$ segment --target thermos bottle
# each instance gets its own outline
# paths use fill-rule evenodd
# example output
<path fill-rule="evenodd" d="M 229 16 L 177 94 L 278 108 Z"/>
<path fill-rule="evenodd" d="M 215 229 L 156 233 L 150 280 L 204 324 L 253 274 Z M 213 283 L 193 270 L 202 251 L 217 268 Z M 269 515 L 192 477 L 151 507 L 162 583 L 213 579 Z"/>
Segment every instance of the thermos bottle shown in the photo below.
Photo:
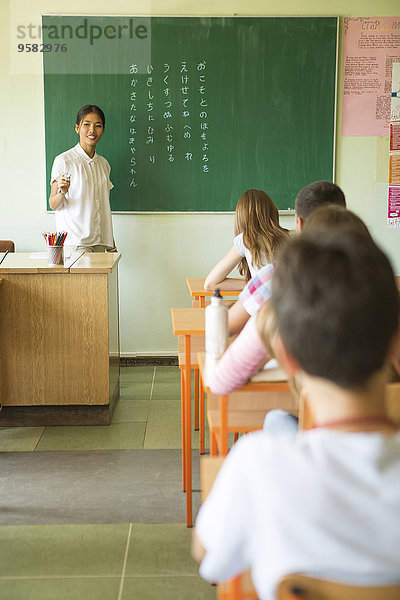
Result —
<path fill-rule="evenodd" d="M 228 309 L 224 304 L 218 288 L 217 287 L 214 294 L 211 298 L 211 303 L 205 308 L 205 341 L 206 359 L 219 359 L 224 352 L 227 346 L 228 336 Z"/>

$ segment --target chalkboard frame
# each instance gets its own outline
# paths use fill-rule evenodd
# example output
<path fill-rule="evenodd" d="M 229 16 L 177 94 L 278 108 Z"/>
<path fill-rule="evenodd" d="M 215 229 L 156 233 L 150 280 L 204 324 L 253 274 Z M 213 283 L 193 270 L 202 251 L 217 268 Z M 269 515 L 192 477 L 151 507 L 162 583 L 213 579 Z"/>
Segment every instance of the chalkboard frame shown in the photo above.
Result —
<path fill-rule="evenodd" d="M 249 16 L 230 15 L 228 16 L 175 16 L 157 15 L 146 16 L 138 15 L 127 15 L 126 18 L 133 19 L 148 19 L 151 21 L 155 19 L 160 19 L 169 21 L 178 19 L 205 20 L 227 19 L 232 20 L 242 19 L 251 20 L 261 20 L 264 22 L 271 21 L 272 19 L 284 21 L 296 19 L 303 22 L 317 19 L 325 21 L 335 21 L 335 52 L 333 74 L 333 88 L 334 92 L 332 96 L 333 109 L 330 123 L 332 128 L 332 138 L 330 146 L 331 160 L 331 171 L 330 176 L 316 177 L 320 179 L 328 179 L 334 181 L 335 175 L 336 126 L 337 110 L 337 88 L 339 19 L 338 17 L 293 17 Z M 115 207 L 114 208 L 111 195 L 112 214 L 180 214 L 232 214 L 234 207 L 230 208 L 214 209 L 195 209 L 193 210 L 185 208 L 174 210 L 165 209 L 159 210 L 151 208 L 147 210 L 138 210 L 133 207 L 125 210 Z M 45 110 L 45 125 L 47 182 L 49 183 L 51 164 L 55 154 L 50 158 L 47 147 L 48 131 L 46 115 Z M 287 208 L 283 208 L 278 206 L 280 214 L 289 215 L 294 213 L 294 195 L 291 200 L 291 206 Z M 43 79 L 45 103 L 46 105 L 46 91 L 45 60 L 46 56 L 43 52 Z M 99 153 L 107 157 L 112 167 L 112 174 L 111 178 L 113 179 L 113 159 L 99 148 Z M 71 15 L 47 15 L 52 17 L 67 18 L 71 18 Z M 75 144 L 63 144 L 62 152 Z M 101 16 L 96 17 L 92 15 L 86 19 L 97 18 L 105 18 Z M 107 18 L 112 19 L 119 18 L 114 15 Z M 262 187 L 257 185 L 250 185 L 245 187 Z M 79 18 L 87 18 L 80 15 Z M 267 187 L 262 188 L 268 191 Z M 236 194 L 235 202 L 238 197 Z"/>

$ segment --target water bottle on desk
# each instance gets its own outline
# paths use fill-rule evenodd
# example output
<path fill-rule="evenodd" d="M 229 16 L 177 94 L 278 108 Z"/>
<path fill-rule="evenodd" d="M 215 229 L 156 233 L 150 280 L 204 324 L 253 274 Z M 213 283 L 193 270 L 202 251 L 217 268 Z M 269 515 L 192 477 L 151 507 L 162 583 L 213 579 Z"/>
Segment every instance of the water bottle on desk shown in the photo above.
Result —
<path fill-rule="evenodd" d="M 206 385 L 212 371 L 217 361 L 226 350 L 228 339 L 228 309 L 224 304 L 218 288 L 217 287 L 214 294 L 211 298 L 211 303 L 205 308 L 205 349 L 206 353 L 205 380 Z"/>

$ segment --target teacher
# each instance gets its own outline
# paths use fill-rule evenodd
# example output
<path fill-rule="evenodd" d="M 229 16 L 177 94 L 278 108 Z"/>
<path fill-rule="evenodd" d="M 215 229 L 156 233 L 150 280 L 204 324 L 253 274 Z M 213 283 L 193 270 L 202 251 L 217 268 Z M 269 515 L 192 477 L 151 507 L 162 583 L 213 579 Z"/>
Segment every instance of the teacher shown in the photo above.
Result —
<path fill-rule="evenodd" d="M 75 130 L 79 136 L 79 142 L 76 146 L 57 156 L 54 160 L 51 175 L 51 194 L 49 200 L 50 208 L 55 211 L 57 232 L 66 231 L 68 234 L 66 243 L 75 250 L 81 250 L 97 252 L 111 251 L 116 250 L 113 235 L 111 212 L 109 198 L 109 193 L 113 186 L 110 180 L 110 166 L 107 160 L 96 153 L 96 145 L 103 136 L 105 125 L 105 116 L 102 110 L 94 105 L 85 105 L 78 112 L 75 125 Z"/>

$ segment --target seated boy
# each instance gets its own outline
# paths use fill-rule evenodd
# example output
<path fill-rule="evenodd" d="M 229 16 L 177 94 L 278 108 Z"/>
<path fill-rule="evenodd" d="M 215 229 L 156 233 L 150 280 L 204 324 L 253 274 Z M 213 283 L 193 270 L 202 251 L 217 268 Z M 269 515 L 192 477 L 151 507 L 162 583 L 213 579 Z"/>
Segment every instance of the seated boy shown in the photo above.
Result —
<path fill-rule="evenodd" d="M 223 465 L 211 492 L 198 514 L 193 540 L 193 555 L 201 561 L 200 574 L 210 581 L 224 581 L 250 568 L 260 600 L 272 600 L 278 580 L 287 573 L 296 572 L 362 585 L 400 582 L 400 434 L 395 423 L 386 416 L 384 402 L 385 362 L 399 344 L 399 298 L 389 260 L 368 236 L 349 231 L 322 235 L 310 232 L 291 240 L 278 258 L 273 278 L 271 303 L 276 322 L 272 345 L 279 362 L 289 376 L 295 376 L 303 387 L 314 422 L 314 429 L 291 434 L 271 435 L 261 432 L 246 435 L 234 445 Z"/>

